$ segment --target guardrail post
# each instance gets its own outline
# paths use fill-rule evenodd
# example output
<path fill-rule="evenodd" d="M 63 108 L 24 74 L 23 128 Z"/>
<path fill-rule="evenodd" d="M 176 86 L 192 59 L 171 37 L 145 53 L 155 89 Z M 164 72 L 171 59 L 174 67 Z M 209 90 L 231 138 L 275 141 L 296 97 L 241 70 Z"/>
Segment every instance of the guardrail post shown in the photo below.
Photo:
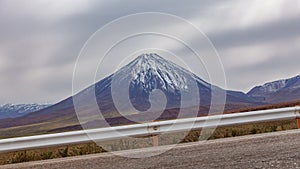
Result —
<path fill-rule="evenodd" d="M 156 147 L 159 145 L 159 140 L 158 135 L 154 135 L 153 137 L 152 135 L 153 141 L 153 146 Z"/>
<path fill-rule="evenodd" d="M 153 142 L 153 146 L 156 147 L 159 145 L 159 134 L 155 134 L 153 135 L 152 136 Z M 153 126 L 151 129 L 154 131 L 158 131 L 159 130 L 159 126 Z M 156 120 L 151 121 L 154 122 L 156 122 Z"/>
<path fill-rule="evenodd" d="M 297 124 L 297 128 L 300 129 L 300 118 L 297 117 L 296 120 Z"/>
<path fill-rule="evenodd" d="M 298 118 L 296 119 L 297 123 L 297 128 L 300 129 L 300 119 Z"/>
<path fill-rule="evenodd" d="M 298 116 L 300 112 L 300 111 L 297 111 L 296 109 L 296 116 L 297 128 L 300 129 L 300 117 Z M 296 105 L 299 106 L 300 106 L 300 105 Z"/>

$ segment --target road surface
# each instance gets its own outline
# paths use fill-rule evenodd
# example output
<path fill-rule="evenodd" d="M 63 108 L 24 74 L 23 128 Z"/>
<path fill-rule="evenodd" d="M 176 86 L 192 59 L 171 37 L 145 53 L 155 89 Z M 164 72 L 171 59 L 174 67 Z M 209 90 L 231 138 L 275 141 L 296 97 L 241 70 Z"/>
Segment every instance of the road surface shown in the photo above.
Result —
<path fill-rule="evenodd" d="M 138 168 L 168 168 L 172 169 L 181 168 L 220 168 L 224 169 L 241 168 L 276 168 L 280 169 L 289 168 L 300 168 L 300 130 L 290 130 L 281 132 L 261 134 L 231 138 L 193 143 L 181 144 L 160 155 L 141 159 L 135 159 L 122 157 L 109 153 L 103 153 L 99 154 L 65 158 L 42 161 L 0 166 L 0 168 L 7 169 L 58 169 L 63 168 L 80 169 L 117 168 L 133 169 Z M 134 150 L 120 151 L 119 154 L 128 155 L 139 155 L 155 153 L 161 150 L 168 149 L 170 146 L 163 146 L 151 148 Z"/>

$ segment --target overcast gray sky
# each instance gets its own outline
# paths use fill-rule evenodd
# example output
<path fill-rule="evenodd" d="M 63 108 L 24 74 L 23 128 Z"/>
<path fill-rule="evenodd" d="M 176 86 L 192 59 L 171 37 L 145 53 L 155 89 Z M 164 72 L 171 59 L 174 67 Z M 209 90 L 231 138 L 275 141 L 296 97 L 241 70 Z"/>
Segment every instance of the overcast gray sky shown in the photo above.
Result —
<path fill-rule="evenodd" d="M 175 1 L 171 0 L 159 1 L 128 0 L 124 1 L 76 0 L 0 0 L 0 89 L 1 93 L 0 104 L 11 103 L 30 103 L 34 102 L 45 103 L 53 103 L 72 95 L 72 75 L 76 59 L 81 49 L 89 37 L 102 26 L 113 20 L 125 15 L 143 12 L 163 12 L 179 16 L 191 22 L 205 33 L 213 43 L 219 54 L 225 69 L 227 84 L 227 89 L 240 90 L 246 92 L 253 86 L 280 79 L 292 77 L 300 74 L 299 68 L 300 38 L 300 0 L 294 0 L 257 0 L 247 1 L 241 0 L 213 1 L 209 0 L 181 1 Z"/>

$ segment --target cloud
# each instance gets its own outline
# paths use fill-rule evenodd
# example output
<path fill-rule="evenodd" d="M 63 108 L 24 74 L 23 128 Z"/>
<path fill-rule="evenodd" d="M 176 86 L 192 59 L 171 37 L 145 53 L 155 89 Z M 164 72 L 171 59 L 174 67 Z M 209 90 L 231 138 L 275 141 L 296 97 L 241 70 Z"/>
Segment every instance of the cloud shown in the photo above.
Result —
<path fill-rule="evenodd" d="M 287 1 L 283 0 L 265 1 L 256 0 L 252 1 L 229 1 L 194 0 L 186 2 L 162 1 L 142 1 L 138 0 L 124 1 L 110 1 L 82 0 L 76 1 L 68 0 L 56 1 L 46 0 L 42 1 L 36 0 L 21 1 L 7 0 L 1 0 L 0 5 L 0 71 L 1 79 L 6 79 L 0 81 L 1 94 L 0 103 L 56 102 L 71 94 L 72 75 L 75 62 L 80 50 L 88 38 L 97 30 L 105 24 L 124 15 L 141 12 L 164 12 L 180 16 L 188 20 L 205 32 L 215 45 L 222 59 L 227 76 L 228 88 L 246 91 L 254 85 L 299 73 L 296 64 L 299 60 L 298 54 L 300 30 L 300 2 L 296 0 Z M 179 24 L 171 29 L 181 29 Z M 198 42 L 191 36 L 189 41 Z"/>
<path fill-rule="evenodd" d="M 299 48 L 300 41 L 300 37 L 281 41 L 274 41 L 264 45 L 255 45 L 244 48 L 239 47 L 231 49 L 227 52 L 221 53 L 223 54 L 225 69 L 227 72 L 227 79 L 228 85 L 233 89 L 242 89 L 246 91 L 250 90 L 253 86 L 280 79 L 285 79 L 299 74 L 299 70 L 298 66 L 300 49 Z M 235 53 L 230 53 L 233 51 Z"/>
<path fill-rule="evenodd" d="M 254 26 L 249 27 L 246 29 L 234 29 L 217 33 L 210 33 L 210 37 L 216 46 L 216 47 L 220 49 L 224 48 L 242 46 L 257 44 L 261 44 L 268 43 L 274 41 L 280 41 L 292 38 L 296 36 L 300 36 L 299 32 L 300 28 L 300 16 L 296 17 L 282 20 L 277 20 L 273 22 L 265 24 L 261 24 Z"/>

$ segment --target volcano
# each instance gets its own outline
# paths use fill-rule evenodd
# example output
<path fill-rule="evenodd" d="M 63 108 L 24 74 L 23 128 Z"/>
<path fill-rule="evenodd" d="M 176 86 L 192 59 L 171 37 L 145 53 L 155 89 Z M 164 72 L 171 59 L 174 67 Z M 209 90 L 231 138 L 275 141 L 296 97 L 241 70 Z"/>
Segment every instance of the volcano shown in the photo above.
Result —
<path fill-rule="evenodd" d="M 257 105 L 258 103 L 252 98 L 241 92 L 231 91 L 220 88 L 205 81 L 193 73 L 182 67 L 154 53 L 140 55 L 128 64 L 109 76 L 101 80 L 95 84 L 79 92 L 75 97 L 82 98 L 80 101 L 89 120 L 85 120 L 88 125 L 96 118 L 95 109 L 89 107 L 89 96 L 96 96 L 98 107 L 106 121 L 110 121 L 110 124 L 117 125 L 131 123 L 122 116 L 138 116 L 146 121 L 152 119 L 147 117 L 151 116 L 151 111 L 162 111 L 161 116 L 157 119 L 167 119 L 176 118 L 180 108 L 185 108 L 187 117 L 189 117 L 189 107 L 200 107 L 199 111 L 197 115 L 203 115 L 207 114 L 213 97 L 219 98 L 224 92 L 226 95 L 226 105 L 236 105 L 240 107 L 247 105 Z M 30 113 L 20 118 L 0 120 L 0 128 L 39 123 L 49 121 L 54 121 L 60 119 L 66 119 L 76 121 L 77 119 L 73 103 L 73 98 L 70 97 L 62 101 L 45 109 Z M 224 104 L 217 99 L 214 106 L 218 106 L 218 104 Z M 157 97 L 151 98 L 159 90 Z M 120 107 L 125 114 L 119 112 Z M 113 102 L 117 100 L 118 106 Z M 185 100 L 182 99 L 184 95 Z M 162 108 L 165 110 L 158 110 Z"/>

